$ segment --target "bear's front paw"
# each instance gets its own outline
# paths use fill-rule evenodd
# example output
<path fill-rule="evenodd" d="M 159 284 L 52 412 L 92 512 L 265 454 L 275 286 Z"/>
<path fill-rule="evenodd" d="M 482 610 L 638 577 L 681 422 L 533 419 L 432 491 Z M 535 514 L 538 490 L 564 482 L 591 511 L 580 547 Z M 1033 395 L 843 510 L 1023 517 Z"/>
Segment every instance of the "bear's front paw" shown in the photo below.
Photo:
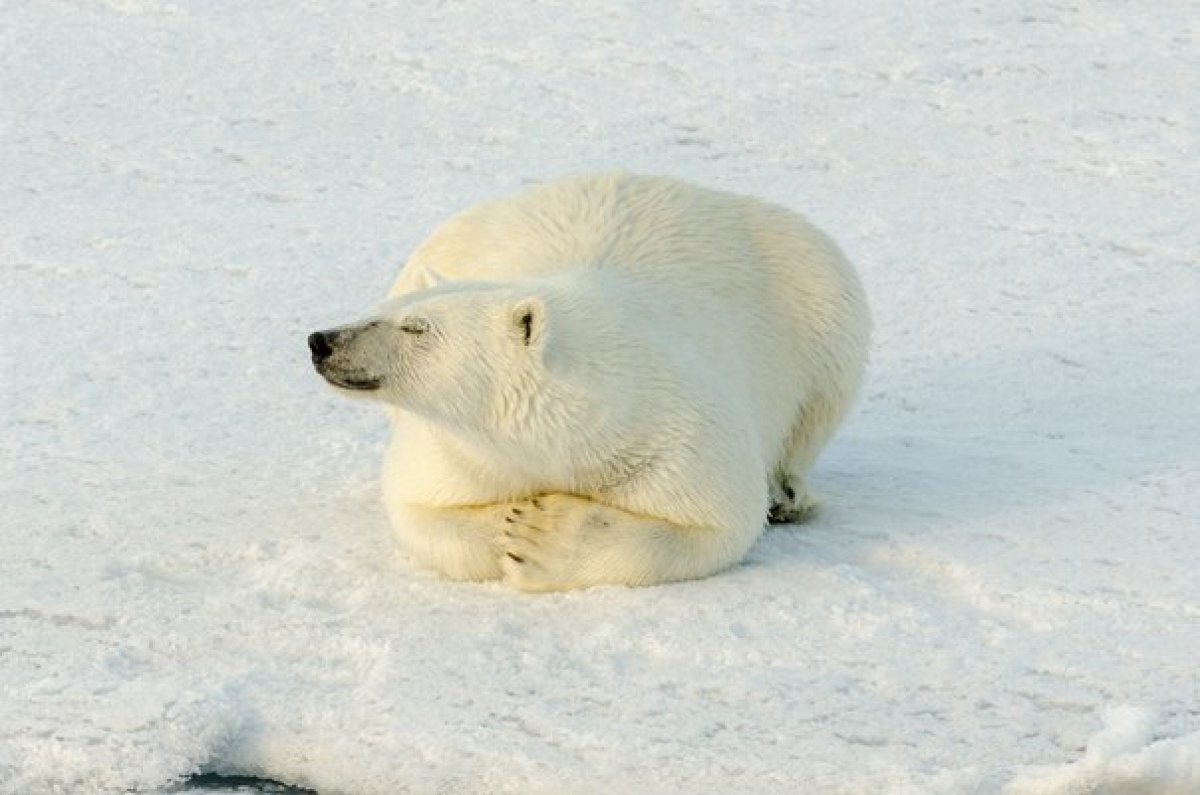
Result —
<path fill-rule="evenodd" d="M 506 583 L 523 591 L 544 591 L 565 590 L 583 585 L 578 578 L 586 549 L 587 530 L 590 516 L 598 506 L 586 500 L 566 495 L 555 494 L 537 497 L 511 506 L 503 519 L 504 524 L 498 542 L 502 554 L 500 560 Z"/>

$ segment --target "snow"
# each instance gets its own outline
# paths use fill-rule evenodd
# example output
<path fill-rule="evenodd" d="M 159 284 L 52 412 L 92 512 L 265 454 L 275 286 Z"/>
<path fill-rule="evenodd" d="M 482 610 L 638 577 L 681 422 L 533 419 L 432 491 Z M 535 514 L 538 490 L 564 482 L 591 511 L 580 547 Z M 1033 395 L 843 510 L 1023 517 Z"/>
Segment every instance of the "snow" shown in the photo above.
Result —
<path fill-rule="evenodd" d="M 1200 793 L 1200 550 L 1200 273 L 1200 159 L 1197 155 L 1200 54 L 1195 3 L 725 3 L 575 3 L 55 0 L 0 7 L 0 373 L 0 793 L 163 792 L 199 771 L 264 777 L 329 793 Z M 311 373 L 303 337 L 378 301 L 408 251 L 450 212 L 539 179 L 615 166 L 682 177 L 775 200 L 804 211 L 841 241 L 869 286 L 879 333 L 861 405 L 817 467 L 826 508 L 810 525 L 770 531 L 741 568 L 700 583 L 527 597 L 490 585 L 449 584 L 407 564 L 389 532 L 375 484 L 387 427 L 376 410 L 338 399 Z"/>
<path fill-rule="evenodd" d="M 1187 795 L 1200 791 L 1200 732 L 1168 740 L 1150 741 L 1151 714 L 1145 710 L 1126 707 L 1112 710 L 1105 717 L 1105 728 L 1089 741 L 1086 753 L 1076 762 L 1046 771 L 1029 771 L 1005 790 L 1005 795 L 1045 795 L 1087 792 L 1115 792 L 1127 795 Z"/>

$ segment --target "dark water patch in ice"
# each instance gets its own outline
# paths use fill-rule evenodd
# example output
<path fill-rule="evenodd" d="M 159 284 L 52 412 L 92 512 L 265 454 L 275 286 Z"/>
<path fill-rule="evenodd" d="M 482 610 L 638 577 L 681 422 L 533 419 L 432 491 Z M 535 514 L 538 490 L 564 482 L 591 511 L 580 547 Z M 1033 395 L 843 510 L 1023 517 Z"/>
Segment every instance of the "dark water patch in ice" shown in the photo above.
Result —
<path fill-rule="evenodd" d="M 205 773 L 190 777 L 178 787 L 168 791 L 172 795 L 185 795 L 203 793 L 207 795 L 229 795 L 233 793 L 269 793 L 273 795 L 318 795 L 317 791 L 272 780 L 249 776 L 227 775 Z"/>

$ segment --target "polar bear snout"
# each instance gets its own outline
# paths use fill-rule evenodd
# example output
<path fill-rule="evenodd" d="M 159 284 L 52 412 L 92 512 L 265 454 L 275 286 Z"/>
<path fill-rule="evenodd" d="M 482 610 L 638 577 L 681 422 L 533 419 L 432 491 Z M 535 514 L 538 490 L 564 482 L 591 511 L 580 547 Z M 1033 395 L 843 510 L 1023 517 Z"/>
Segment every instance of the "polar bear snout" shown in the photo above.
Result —
<path fill-rule="evenodd" d="M 314 367 L 321 376 L 333 386 L 352 391 L 369 391 L 379 389 L 382 382 L 381 375 L 370 371 L 363 361 L 363 353 L 355 343 L 362 329 L 336 329 L 313 332 L 307 339 Z"/>
<path fill-rule="evenodd" d="M 338 336 L 339 332 L 333 330 L 329 331 L 318 331 L 309 335 L 308 340 L 308 345 L 312 355 L 314 365 L 318 366 L 333 354 L 333 346 Z"/>

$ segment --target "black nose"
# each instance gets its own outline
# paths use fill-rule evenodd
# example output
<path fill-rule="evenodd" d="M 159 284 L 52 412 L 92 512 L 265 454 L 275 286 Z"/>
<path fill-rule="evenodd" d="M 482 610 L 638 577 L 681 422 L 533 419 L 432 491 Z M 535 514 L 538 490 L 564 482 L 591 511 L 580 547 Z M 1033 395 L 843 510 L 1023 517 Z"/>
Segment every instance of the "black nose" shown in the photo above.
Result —
<path fill-rule="evenodd" d="M 319 362 L 329 357 L 333 352 L 332 346 L 338 335 L 338 331 L 319 331 L 309 335 L 308 339 L 308 343 L 314 362 Z"/>

